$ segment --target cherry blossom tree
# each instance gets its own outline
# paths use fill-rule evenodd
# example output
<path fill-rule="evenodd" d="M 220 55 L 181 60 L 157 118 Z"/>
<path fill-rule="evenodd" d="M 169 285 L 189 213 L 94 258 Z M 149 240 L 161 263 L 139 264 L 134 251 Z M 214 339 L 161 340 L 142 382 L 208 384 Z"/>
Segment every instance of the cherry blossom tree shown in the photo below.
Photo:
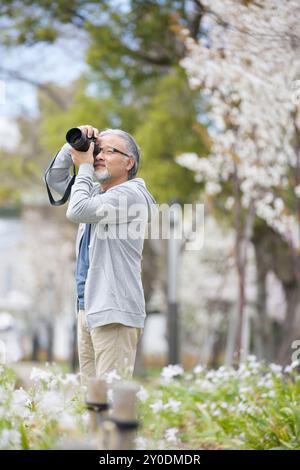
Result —
<path fill-rule="evenodd" d="M 235 254 L 239 281 L 238 325 L 236 340 L 237 353 L 243 348 L 243 329 L 245 325 L 245 289 L 247 262 L 247 251 L 257 217 L 263 220 L 285 240 L 292 252 L 293 267 L 297 281 L 300 287 L 300 266 L 298 252 L 300 244 L 300 132 L 299 94 L 300 58 L 300 12 L 297 0 L 257 0 L 253 1 L 233 0 L 197 1 L 202 12 L 201 33 L 198 40 L 191 38 L 187 29 L 182 29 L 180 34 L 185 42 L 187 53 L 181 64 L 188 74 L 191 89 L 201 89 L 202 94 L 207 97 L 208 128 L 211 139 L 209 155 L 204 157 L 193 154 L 185 154 L 178 157 L 177 162 L 195 172 L 195 181 L 204 182 L 206 193 L 223 201 L 225 210 L 233 211 L 236 234 Z"/>

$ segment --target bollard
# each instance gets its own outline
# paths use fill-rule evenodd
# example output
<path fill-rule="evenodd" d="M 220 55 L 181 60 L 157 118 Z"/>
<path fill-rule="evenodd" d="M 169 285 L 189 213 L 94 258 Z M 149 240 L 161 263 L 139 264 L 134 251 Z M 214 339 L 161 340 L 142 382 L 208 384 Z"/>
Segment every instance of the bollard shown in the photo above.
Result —
<path fill-rule="evenodd" d="M 133 383 L 128 381 L 124 381 L 114 385 L 113 390 L 113 405 L 110 416 L 110 420 L 114 423 L 115 427 L 114 433 L 112 433 L 112 439 L 110 442 L 110 450 L 133 450 L 135 447 L 135 441 L 139 424 L 137 417 L 137 395 L 138 387 Z"/>
<path fill-rule="evenodd" d="M 103 426 L 104 422 L 108 419 L 108 412 L 109 406 L 107 396 L 107 384 L 105 380 L 94 378 L 90 378 L 88 384 L 86 402 L 87 409 L 89 410 L 90 422 L 90 429 L 92 434 L 97 433 L 99 440 L 100 449 L 105 445 L 105 438 L 103 430 Z"/>

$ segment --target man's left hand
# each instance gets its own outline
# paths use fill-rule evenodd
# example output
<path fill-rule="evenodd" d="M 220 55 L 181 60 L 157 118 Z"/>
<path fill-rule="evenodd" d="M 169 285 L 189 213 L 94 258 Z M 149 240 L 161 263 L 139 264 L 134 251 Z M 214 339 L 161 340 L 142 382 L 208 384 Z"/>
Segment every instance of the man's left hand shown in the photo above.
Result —
<path fill-rule="evenodd" d="M 94 159 L 93 155 L 94 147 L 94 142 L 91 142 L 89 148 L 86 152 L 81 152 L 71 148 L 70 153 L 73 161 L 75 165 L 79 166 L 84 163 L 87 163 L 94 164 Z"/>

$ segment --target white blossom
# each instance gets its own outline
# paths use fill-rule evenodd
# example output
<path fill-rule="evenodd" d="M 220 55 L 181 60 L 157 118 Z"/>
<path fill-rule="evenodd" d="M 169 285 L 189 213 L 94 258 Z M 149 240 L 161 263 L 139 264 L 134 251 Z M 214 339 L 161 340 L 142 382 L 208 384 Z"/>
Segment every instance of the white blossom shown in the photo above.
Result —
<path fill-rule="evenodd" d="M 137 397 L 143 402 L 147 400 L 149 396 L 149 394 L 147 390 L 146 390 L 142 385 L 137 393 Z"/>
<path fill-rule="evenodd" d="M 183 368 L 179 365 L 169 365 L 165 367 L 164 367 L 161 373 L 161 375 L 164 379 L 169 380 L 176 376 L 184 374 L 183 373 Z"/>
<path fill-rule="evenodd" d="M 77 422 L 75 417 L 72 413 L 64 411 L 63 413 L 59 415 L 59 425 L 62 429 L 69 430 L 76 430 L 77 426 Z"/>
<path fill-rule="evenodd" d="M 111 383 L 116 380 L 120 380 L 121 378 L 121 377 L 117 372 L 116 370 L 111 370 L 113 371 L 107 372 L 104 376 L 104 377 L 107 383 Z"/>
<path fill-rule="evenodd" d="M 170 428 L 165 431 L 165 438 L 167 442 L 173 443 L 177 443 L 178 441 L 177 435 L 178 433 L 178 429 L 173 427 L 174 428 Z"/>
<path fill-rule="evenodd" d="M 21 436 L 19 432 L 19 431 L 11 429 L 4 429 L 0 430 L 0 449 L 9 449 L 9 448 L 13 449 L 20 448 L 21 442 Z"/>
<path fill-rule="evenodd" d="M 53 375 L 51 372 L 40 369 L 34 367 L 31 372 L 30 379 L 30 380 L 35 381 L 43 381 L 47 383 L 48 383 L 53 379 Z"/>
<path fill-rule="evenodd" d="M 278 364 L 271 363 L 270 366 L 269 365 L 271 371 L 276 374 L 281 374 L 282 370 L 282 366 Z"/>
<path fill-rule="evenodd" d="M 206 193 L 209 195 L 214 195 L 220 192 L 221 192 L 222 188 L 220 184 L 213 182 L 207 182 L 206 185 Z"/>
<path fill-rule="evenodd" d="M 38 402 L 38 408 L 39 412 L 47 414 L 55 414 L 60 412 L 63 411 L 65 405 L 64 400 L 63 394 L 57 391 L 46 391 L 46 392 L 42 394 Z"/>
<path fill-rule="evenodd" d="M 207 109 L 208 131 L 212 142 L 209 155 L 205 157 L 189 153 L 176 157 L 177 162 L 195 172 L 196 182 L 204 182 L 208 196 L 218 195 L 222 190 L 223 183 L 232 181 L 233 177 L 238 178 L 242 205 L 246 210 L 252 203 L 256 214 L 288 241 L 291 246 L 299 248 L 298 224 L 296 215 L 289 206 L 290 194 L 282 189 L 288 189 L 289 178 L 298 164 L 299 148 L 294 134 L 300 132 L 299 92 L 300 54 L 299 34 L 300 12 L 297 2 L 276 0 L 245 2 L 241 0 L 202 0 L 203 12 L 201 24 L 204 33 L 196 40 L 187 35 L 186 28 L 182 34 L 188 54 L 181 61 L 181 66 L 186 70 L 191 89 L 200 89 L 209 104 Z M 234 202 L 230 195 L 224 205 L 229 211 L 233 206 Z M 296 197 L 300 197 L 300 184 L 298 181 L 294 191 Z"/>
<path fill-rule="evenodd" d="M 13 412 L 17 415 L 22 417 L 23 418 L 29 417 L 30 413 L 29 406 L 31 403 L 30 397 L 26 391 L 22 389 L 18 389 L 20 390 L 15 390 L 12 395 L 12 401 L 11 405 Z"/>
<path fill-rule="evenodd" d="M 193 370 L 193 371 L 195 374 L 199 374 L 204 371 L 204 369 L 202 365 L 199 364 L 195 366 Z"/>
<path fill-rule="evenodd" d="M 151 444 L 147 439 L 141 436 L 139 436 L 135 438 L 136 449 L 139 450 L 149 449 L 149 447 Z"/>
<path fill-rule="evenodd" d="M 161 410 L 164 409 L 164 405 L 161 399 L 158 400 L 150 405 L 150 407 L 154 413 L 156 413 Z"/>
<path fill-rule="evenodd" d="M 165 409 L 171 409 L 173 411 L 177 412 L 180 408 L 182 404 L 181 402 L 176 400 L 172 398 L 169 398 L 168 402 L 164 406 Z"/>

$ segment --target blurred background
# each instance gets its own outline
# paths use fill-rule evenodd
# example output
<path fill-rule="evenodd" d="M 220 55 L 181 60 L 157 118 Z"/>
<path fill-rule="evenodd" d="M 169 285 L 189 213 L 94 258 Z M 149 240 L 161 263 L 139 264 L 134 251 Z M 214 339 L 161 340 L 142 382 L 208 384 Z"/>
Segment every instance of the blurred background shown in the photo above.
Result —
<path fill-rule="evenodd" d="M 0 6 L 0 182 L 0 339 L 6 346 L 7 361 L 55 361 L 77 370 L 75 309 L 75 238 L 77 226 L 65 219 L 66 207 L 50 207 L 43 179 L 45 169 L 65 141 L 65 132 L 72 127 L 88 123 L 98 128 L 117 127 L 132 133 L 142 149 L 141 176 L 159 204 L 204 204 L 204 238 L 194 233 L 192 249 L 188 246 L 189 232 L 176 244 L 169 240 L 145 240 L 143 260 L 143 281 L 147 311 L 145 330 L 138 352 L 136 372 L 140 374 L 165 365 L 180 363 L 188 369 L 200 363 L 212 367 L 239 361 L 251 353 L 270 362 L 290 364 L 295 342 L 300 339 L 300 266 L 299 262 L 300 184 L 300 132 L 298 91 L 300 34 L 297 2 L 164 0 L 50 1 L 3 1 Z M 194 216 L 189 213 L 184 216 L 191 236 Z"/>

